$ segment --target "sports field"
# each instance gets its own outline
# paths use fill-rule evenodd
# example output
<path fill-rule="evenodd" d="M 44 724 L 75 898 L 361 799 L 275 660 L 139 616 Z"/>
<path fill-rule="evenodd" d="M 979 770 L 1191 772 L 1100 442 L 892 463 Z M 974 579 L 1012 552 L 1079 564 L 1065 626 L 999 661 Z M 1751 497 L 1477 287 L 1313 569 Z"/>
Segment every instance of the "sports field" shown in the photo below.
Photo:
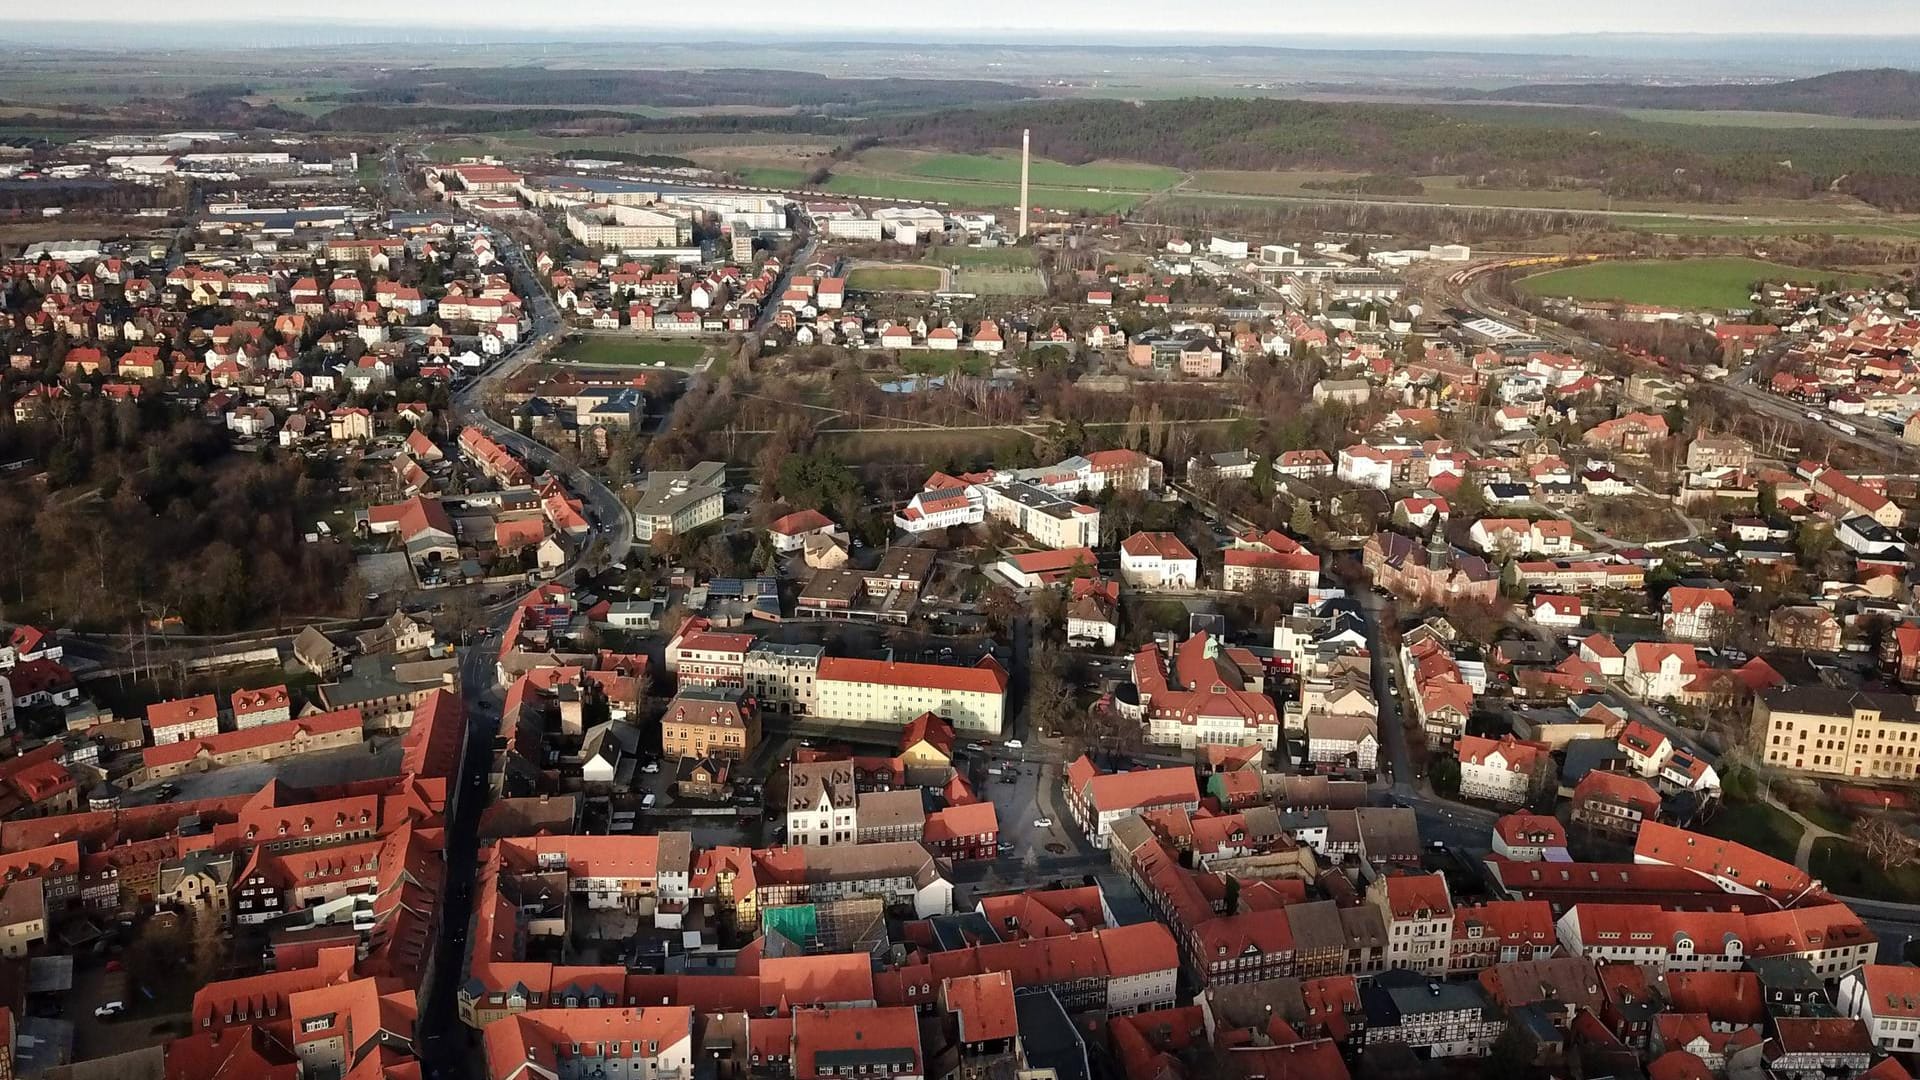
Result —
<path fill-rule="evenodd" d="M 691 367 L 697 364 L 707 352 L 707 346 L 697 342 L 633 339 L 605 336 L 589 336 L 570 341 L 555 352 L 555 358 L 586 365 L 609 366 L 654 366 L 660 363 L 670 367 Z"/>
<path fill-rule="evenodd" d="M 1036 249 L 1028 247 L 995 247 L 991 248 L 951 246 L 932 249 L 927 258 L 942 264 L 964 268 L 1021 268 L 1037 266 L 1038 261 Z"/>
<path fill-rule="evenodd" d="M 955 274 L 954 287 L 956 291 L 984 296 L 1037 296 L 1046 294 L 1046 281 L 1037 269 L 1030 268 L 980 266 L 961 270 Z"/>
<path fill-rule="evenodd" d="M 1707 258 L 1663 261 L 1604 262 L 1543 273 L 1521 279 L 1519 286 L 1534 295 L 1694 309 L 1730 310 L 1750 307 L 1750 286 L 1761 281 L 1862 285 L 1874 282 L 1871 276 L 1789 266 L 1744 258 Z"/>
<path fill-rule="evenodd" d="M 915 291 L 930 292 L 939 290 L 943 284 L 943 274 L 938 268 L 918 266 L 879 267 L 857 267 L 849 273 L 846 288 L 856 291 L 879 292 Z"/>

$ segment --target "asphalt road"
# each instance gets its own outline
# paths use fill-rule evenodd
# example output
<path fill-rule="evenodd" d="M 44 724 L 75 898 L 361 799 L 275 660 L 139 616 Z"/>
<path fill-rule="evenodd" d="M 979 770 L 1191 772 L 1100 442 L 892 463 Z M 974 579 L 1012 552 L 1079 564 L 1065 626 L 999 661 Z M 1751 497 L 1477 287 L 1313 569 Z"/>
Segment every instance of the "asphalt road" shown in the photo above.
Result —
<path fill-rule="evenodd" d="M 1391 792 L 1398 798 L 1411 798 L 1416 792 L 1408 743 L 1400 712 L 1400 699 L 1396 691 L 1397 679 L 1394 669 L 1397 659 L 1385 644 L 1380 623 L 1383 599 L 1371 589 L 1357 588 L 1352 591 L 1365 617 L 1365 629 L 1372 665 L 1372 690 L 1377 706 L 1377 727 L 1391 777 Z"/>

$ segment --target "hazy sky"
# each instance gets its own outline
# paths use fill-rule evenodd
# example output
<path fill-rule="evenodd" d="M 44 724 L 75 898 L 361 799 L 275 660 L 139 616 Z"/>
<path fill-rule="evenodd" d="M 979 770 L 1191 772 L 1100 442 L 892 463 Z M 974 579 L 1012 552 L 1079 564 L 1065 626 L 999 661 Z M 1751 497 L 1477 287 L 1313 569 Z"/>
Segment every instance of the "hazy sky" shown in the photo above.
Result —
<path fill-rule="evenodd" d="M 972 31 L 1052 31 L 1104 36 L 1134 31 L 1179 35 L 1393 34 L 1498 35 L 1606 32 L 1750 34 L 1920 33 L 1920 4 L 1912 0 L 1855 0 L 1844 5 L 1845 20 L 1833 20 L 1834 9 L 1802 0 L 1588 0 L 1584 3 L 1555 3 L 1538 0 L 1196 0 L 969 0 L 953 3 L 902 3 L 897 0 L 849 0 L 796 6 L 789 0 L 734 0 L 729 4 L 636 5 L 618 0 L 587 0 L 562 5 L 538 0 L 466 0 L 457 6 L 459 19 L 496 25 L 617 27 L 623 33 L 643 33 L 649 23 L 721 32 L 756 31 L 763 33 L 899 29 L 909 41 L 917 28 L 927 37 L 951 38 Z M 425 24 L 419 6 L 380 0 L 316 0 L 290 8 L 268 9 L 248 0 L 203 0 L 165 12 L 167 20 L 265 22 L 278 15 L 302 19 L 398 22 L 451 30 L 442 8 Z M 39 12 L 43 17 L 92 22 L 149 22 L 160 12 L 149 0 L 98 0 L 92 4 Z"/>

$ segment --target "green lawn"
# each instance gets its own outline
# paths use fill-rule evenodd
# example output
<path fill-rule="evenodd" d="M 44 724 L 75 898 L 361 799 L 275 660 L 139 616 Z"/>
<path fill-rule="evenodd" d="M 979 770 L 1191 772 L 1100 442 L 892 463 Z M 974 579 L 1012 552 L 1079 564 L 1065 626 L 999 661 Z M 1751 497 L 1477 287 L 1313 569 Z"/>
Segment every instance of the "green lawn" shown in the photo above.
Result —
<path fill-rule="evenodd" d="M 1035 267 L 1038 263 L 1038 252 L 1031 247 L 979 247 L 951 246 L 931 248 L 927 257 L 931 261 L 946 265 L 969 268 Z"/>
<path fill-rule="evenodd" d="M 766 167 L 749 167 L 738 170 L 744 183 L 751 186 L 760 186 L 783 189 L 797 189 L 803 187 L 808 174 L 801 170 Z"/>
<path fill-rule="evenodd" d="M 955 276 L 954 287 L 956 291 L 985 296 L 1043 296 L 1047 289 L 1046 281 L 1036 269 L 981 269 L 962 269 Z"/>
<path fill-rule="evenodd" d="M 854 173 L 836 173 L 826 186 L 828 193 L 949 204 L 965 207 L 1012 207 L 1018 203 L 1018 184 L 976 183 L 917 179 Z M 1139 203 L 1141 196 L 1133 193 L 1088 192 L 1083 189 L 1046 188 L 1035 186 L 1031 191 L 1033 206 L 1060 210 L 1111 213 L 1128 211 Z"/>
<path fill-rule="evenodd" d="M 1909 903 L 1920 901 L 1920 866 L 1910 865 L 1898 868 L 1890 874 L 1847 841 L 1831 837 L 1814 842 L 1809 862 L 1809 871 L 1834 893 L 1874 900 Z"/>
<path fill-rule="evenodd" d="M 991 369 L 992 359 L 987 355 L 968 350 L 952 352 L 912 351 L 900 353 L 900 366 L 909 373 L 919 375 L 947 375 L 957 373 L 973 375 L 984 375 Z"/>
<path fill-rule="evenodd" d="M 857 267 L 849 273 L 846 286 L 850 290 L 871 292 L 912 291 L 932 292 L 940 289 L 943 281 L 941 272 L 937 268 L 915 266 L 911 267 Z"/>
<path fill-rule="evenodd" d="M 1756 281 L 1834 282 L 1850 285 L 1872 284 L 1874 277 L 1782 265 L 1748 258 L 1708 258 L 1661 261 L 1604 262 L 1541 273 L 1520 280 L 1520 287 L 1536 295 L 1686 308 L 1723 310 L 1750 307 L 1749 287 Z"/>
<path fill-rule="evenodd" d="M 1804 829 L 1800 824 L 1780 811 L 1764 803 L 1743 803 L 1728 801 L 1723 804 L 1711 820 L 1701 831 L 1712 836 L 1737 842 L 1788 862 L 1793 862 Z"/>
<path fill-rule="evenodd" d="M 1077 166 L 1036 158 L 1031 164 L 1030 183 L 1035 186 L 1060 187 L 1093 187 L 1152 192 L 1164 190 L 1179 182 L 1182 174 L 1176 169 L 1162 167 L 1119 163 L 1096 163 Z M 939 154 L 917 158 L 905 170 L 913 175 L 931 178 L 1011 184 L 1017 184 L 1020 177 L 1020 159 L 1015 152 L 990 154 Z"/>
<path fill-rule="evenodd" d="M 699 342 L 671 341 L 595 336 L 576 338 L 563 346 L 555 352 L 555 357 L 586 365 L 615 366 L 654 366 L 662 363 L 671 367 L 693 367 L 706 354 L 708 346 Z"/>

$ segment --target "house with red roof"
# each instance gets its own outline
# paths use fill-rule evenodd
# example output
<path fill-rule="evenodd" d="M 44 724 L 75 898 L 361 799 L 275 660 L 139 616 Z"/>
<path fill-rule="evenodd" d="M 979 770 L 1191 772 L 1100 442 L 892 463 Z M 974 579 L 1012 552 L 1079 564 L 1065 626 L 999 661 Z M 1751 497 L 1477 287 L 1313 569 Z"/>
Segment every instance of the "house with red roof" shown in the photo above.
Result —
<path fill-rule="evenodd" d="M 203 771 L 223 765 L 274 760 L 301 753 L 324 751 L 363 743 L 361 710 L 346 709 L 226 733 L 178 739 L 145 749 L 142 754 L 145 778 L 150 780 L 178 776 L 190 771 Z"/>
<path fill-rule="evenodd" d="M 1576 824 L 1619 836 L 1637 836 L 1641 822 L 1656 817 L 1662 801 L 1654 787 L 1639 777 L 1597 769 L 1588 772 L 1574 787 L 1571 805 L 1571 820 Z"/>
<path fill-rule="evenodd" d="M 838 530 L 837 525 L 818 510 L 810 508 L 786 515 L 773 521 L 768 527 L 769 538 L 775 551 L 781 554 L 787 554 L 805 548 L 807 539 L 812 536 L 834 536 Z"/>
<path fill-rule="evenodd" d="M 1391 873 L 1375 878 L 1366 890 L 1366 902 L 1380 912 L 1392 944 L 1386 958 L 1388 970 L 1409 970 L 1432 976 L 1444 976 L 1449 970 L 1455 911 L 1445 877 L 1441 874 Z"/>
<path fill-rule="evenodd" d="M 219 711 L 216 698 L 211 693 L 190 698 L 176 699 L 154 703 L 147 708 L 147 723 L 155 748 L 185 740 L 211 737 L 219 732 Z"/>
<path fill-rule="evenodd" d="M 1197 586 L 1198 560 L 1191 550 L 1172 532 L 1140 532 L 1127 537 L 1121 542 L 1119 570 L 1122 581 L 1130 587 L 1152 589 L 1192 589 Z"/>
<path fill-rule="evenodd" d="M 1726 632 L 1733 614 L 1735 602 L 1730 592 L 1724 588 L 1676 586 L 1668 591 L 1663 602 L 1662 628 L 1668 637 L 1686 641 L 1711 642 Z"/>
<path fill-rule="evenodd" d="M 620 994 L 617 981 L 610 999 L 600 1007 L 540 1008 L 514 1014 L 486 1026 L 481 1038 L 489 1080 L 553 1080 L 561 1076 L 587 1076 L 611 1066 L 619 1076 L 657 1077 L 693 1075 L 696 1054 L 693 1009 L 685 1005 L 649 1005 L 639 1008 L 613 1007 Z M 872 1011 L 847 1011 L 848 1016 L 870 1016 Z M 913 1055 L 917 1066 L 919 1050 L 916 1038 Z M 779 1048 L 791 1055 L 791 1035 L 789 1045 Z"/>
<path fill-rule="evenodd" d="M 1206 744 L 1259 745 L 1271 750 L 1278 746 L 1281 722 L 1278 706 L 1262 691 L 1265 676 L 1263 664 L 1248 649 L 1227 645 L 1203 630 L 1168 650 L 1157 644 L 1148 644 L 1134 655 L 1132 671 L 1149 744 L 1190 749 Z"/>
<path fill-rule="evenodd" d="M 291 718 L 291 700 L 286 684 L 254 689 L 235 690 L 230 698 L 231 710 L 236 730 L 285 721 Z"/>
<path fill-rule="evenodd" d="M 1550 815 L 1516 813 L 1502 816 L 1495 821 L 1493 832 L 1493 854 L 1516 861 L 1568 861 L 1566 832 L 1557 819 Z"/>
<path fill-rule="evenodd" d="M 1550 748 L 1543 743 L 1521 740 L 1504 734 L 1497 740 L 1464 733 L 1456 745 L 1460 766 L 1460 797 L 1519 806 L 1531 800 L 1549 776 L 1552 765 Z"/>
<path fill-rule="evenodd" d="M 1199 793 L 1196 775 L 1190 766 L 1132 770 L 1120 773 L 1100 773 L 1086 756 L 1082 755 L 1064 770 L 1067 801 L 1078 825 L 1096 847 L 1107 848 L 1115 821 L 1155 808 L 1179 808 L 1191 812 L 1199 807 Z"/>

